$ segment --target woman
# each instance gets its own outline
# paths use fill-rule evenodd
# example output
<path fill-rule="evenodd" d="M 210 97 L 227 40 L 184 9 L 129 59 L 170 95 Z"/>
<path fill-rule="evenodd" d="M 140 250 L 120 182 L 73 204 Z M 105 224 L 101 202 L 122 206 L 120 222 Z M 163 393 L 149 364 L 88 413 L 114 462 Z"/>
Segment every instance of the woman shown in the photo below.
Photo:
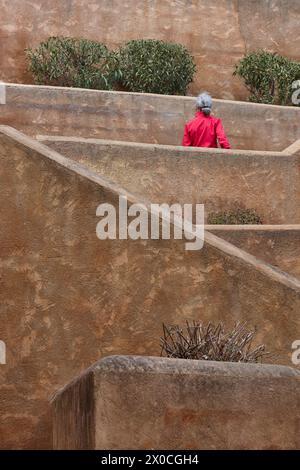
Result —
<path fill-rule="evenodd" d="M 182 145 L 185 146 L 197 147 L 216 148 L 219 146 L 224 149 L 230 149 L 231 147 L 225 134 L 221 119 L 211 116 L 212 100 L 211 96 L 206 93 L 201 93 L 197 99 L 197 110 L 195 118 L 186 124 L 185 128 L 183 141 Z"/>

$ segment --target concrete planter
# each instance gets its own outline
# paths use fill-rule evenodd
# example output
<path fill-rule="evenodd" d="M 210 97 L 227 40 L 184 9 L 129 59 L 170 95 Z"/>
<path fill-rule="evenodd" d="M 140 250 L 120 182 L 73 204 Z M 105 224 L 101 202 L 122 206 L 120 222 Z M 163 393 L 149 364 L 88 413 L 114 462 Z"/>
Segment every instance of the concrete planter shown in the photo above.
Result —
<path fill-rule="evenodd" d="M 54 420 L 54 448 L 59 449 L 254 449 L 298 449 L 300 445 L 300 371 L 282 366 L 208 362 L 146 357 L 124 356 L 113 356 L 101 360 L 70 384 L 58 392 L 53 402 Z"/>

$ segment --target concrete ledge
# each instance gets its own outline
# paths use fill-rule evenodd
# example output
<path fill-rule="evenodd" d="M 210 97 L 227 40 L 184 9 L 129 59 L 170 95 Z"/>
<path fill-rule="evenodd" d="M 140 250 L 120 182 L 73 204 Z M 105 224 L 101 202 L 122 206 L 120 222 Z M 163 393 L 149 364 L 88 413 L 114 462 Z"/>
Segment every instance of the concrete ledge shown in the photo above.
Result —
<path fill-rule="evenodd" d="M 214 234 L 253 255 L 294 276 L 300 278 L 300 225 L 267 226 L 263 225 L 247 226 L 216 226 L 207 225 L 206 229 Z"/>
<path fill-rule="evenodd" d="M 71 159 L 86 165 L 95 172 L 108 178 L 141 197 L 145 197 L 155 203 L 201 203 L 205 205 L 205 211 L 207 215 L 211 212 L 233 209 L 237 207 L 255 208 L 265 224 L 287 224 L 300 222 L 300 164 L 300 157 L 297 153 L 297 145 L 282 152 L 268 152 L 256 151 L 188 148 L 172 146 L 111 141 L 96 139 L 84 139 L 76 137 L 52 136 L 38 136 L 38 140 Z"/>
<path fill-rule="evenodd" d="M 300 139 L 298 139 L 291 145 L 284 150 L 284 153 L 289 154 L 300 155 Z"/>
<path fill-rule="evenodd" d="M 194 361 L 148 357 L 116 356 L 103 359 L 55 395 L 53 402 L 54 430 L 54 449 L 176 449 L 298 449 L 300 445 L 299 420 L 300 410 L 300 371 L 282 366 Z"/>
<path fill-rule="evenodd" d="M 300 230 L 300 224 L 290 225 L 210 225 L 208 224 L 204 227 L 209 231 L 219 233 L 220 236 L 224 232 L 275 232 L 293 232 L 298 233 Z"/>
<path fill-rule="evenodd" d="M 69 88 L 11 84 L 6 83 L 6 104 L 1 106 L 0 123 L 13 126 L 31 136 L 38 134 L 66 135 L 161 144 L 181 145 L 185 123 L 195 115 L 195 99 L 191 97 L 168 96 L 136 93 L 112 92 Z M 214 114 L 223 119 L 225 129 L 233 148 L 272 151 L 281 151 L 300 138 L 300 108 L 275 106 L 222 100 L 214 100 Z"/>
<path fill-rule="evenodd" d="M 210 148 L 182 147 L 184 146 L 169 145 L 148 143 L 144 143 L 103 139 L 78 137 L 74 136 L 54 135 L 35 135 L 36 140 L 50 146 L 52 145 L 66 144 L 68 143 L 73 144 L 77 143 L 82 145 L 86 144 L 101 145 L 109 145 L 117 147 L 125 147 L 147 149 L 159 151 L 160 150 L 167 150 L 178 151 L 189 154 L 190 157 L 195 156 L 208 155 L 226 155 L 230 154 L 232 156 L 273 156 L 289 156 L 298 155 L 300 148 L 300 140 L 296 140 L 293 144 L 289 146 L 285 149 L 279 152 L 273 151 L 254 150 L 232 149 L 230 150 L 218 148 L 214 149 Z"/>

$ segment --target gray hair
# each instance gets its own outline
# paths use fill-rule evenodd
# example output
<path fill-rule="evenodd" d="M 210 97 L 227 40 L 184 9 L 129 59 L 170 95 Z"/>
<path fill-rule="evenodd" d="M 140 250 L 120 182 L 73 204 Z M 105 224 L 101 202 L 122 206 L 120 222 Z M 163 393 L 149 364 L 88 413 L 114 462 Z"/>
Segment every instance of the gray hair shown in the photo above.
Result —
<path fill-rule="evenodd" d="M 211 114 L 212 102 L 212 98 L 208 93 L 204 92 L 197 97 L 197 109 L 199 109 L 207 116 Z"/>

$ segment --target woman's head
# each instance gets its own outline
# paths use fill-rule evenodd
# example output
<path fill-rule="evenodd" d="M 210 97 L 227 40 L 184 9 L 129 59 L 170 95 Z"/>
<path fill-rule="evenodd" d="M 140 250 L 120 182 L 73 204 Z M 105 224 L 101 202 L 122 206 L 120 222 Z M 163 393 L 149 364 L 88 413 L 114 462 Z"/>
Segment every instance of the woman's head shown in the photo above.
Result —
<path fill-rule="evenodd" d="M 211 113 L 212 103 L 212 99 L 211 97 L 208 93 L 204 92 L 197 97 L 197 109 L 201 111 L 207 116 L 209 116 Z"/>

